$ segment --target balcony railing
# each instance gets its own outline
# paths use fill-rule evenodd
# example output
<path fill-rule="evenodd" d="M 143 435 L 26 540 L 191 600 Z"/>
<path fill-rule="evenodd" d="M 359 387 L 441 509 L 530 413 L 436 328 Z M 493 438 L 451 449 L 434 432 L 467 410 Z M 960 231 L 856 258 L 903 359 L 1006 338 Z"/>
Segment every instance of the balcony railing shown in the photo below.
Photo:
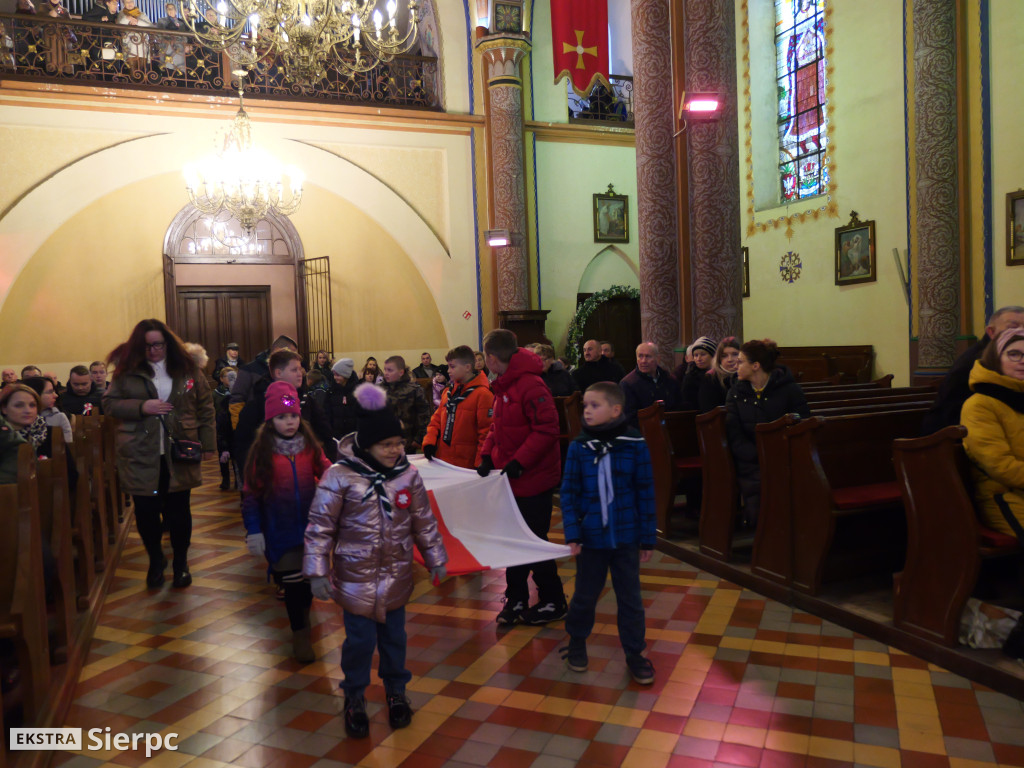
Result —
<path fill-rule="evenodd" d="M 190 33 L 122 25 L 57 20 L 47 17 L 0 14 L 4 32 L 0 37 L 0 78 L 166 91 L 233 93 L 230 63 L 226 56 L 199 45 Z M 249 75 L 246 93 L 272 99 L 307 100 L 432 109 L 440 109 L 437 58 L 401 56 L 366 73 L 350 78 L 338 70 L 329 69 L 324 79 L 308 88 L 287 81 L 282 65 L 276 60 L 266 60 Z"/>
<path fill-rule="evenodd" d="M 611 91 L 601 84 L 597 84 L 586 99 L 578 97 L 570 86 L 568 93 L 568 115 L 570 123 L 590 123 L 597 122 L 614 124 L 621 127 L 634 127 L 634 121 L 632 97 L 633 85 L 633 77 L 610 75 L 608 80 L 612 87 Z"/>

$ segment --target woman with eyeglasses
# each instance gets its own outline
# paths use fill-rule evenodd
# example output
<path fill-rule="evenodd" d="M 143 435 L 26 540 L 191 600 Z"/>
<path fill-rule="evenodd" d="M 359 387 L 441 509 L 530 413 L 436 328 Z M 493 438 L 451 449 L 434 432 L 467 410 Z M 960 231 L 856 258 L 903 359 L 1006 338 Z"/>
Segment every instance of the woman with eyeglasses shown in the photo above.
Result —
<path fill-rule="evenodd" d="M 188 587 L 192 581 L 187 562 L 191 534 L 190 491 L 202 483 L 201 463 L 183 460 L 173 444 L 179 440 L 201 442 L 203 460 L 215 456 L 215 417 L 211 390 L 206 377 L 185 349 L 180 339 L 160 320 L 149 319 L 138 322 L 127 341 L 111 353 L 111 362 L 116 364 L 112 381 L 103 398 L 103 412 L 119 420 L 117 440 L 117 465 L 124 491 L 133 496 L 137 528 L 149 557 L 146 585 L 152 589 L 162 586 L 167 562 L 162 549 L 162 534 L 165 526 L 169 530 L 173 554 L 173 586 L 179 588 Z"/>
<path fill-rule="evenodd" d="M 976 505 L 987 526 L 1015 537 L 1024 545 L 1024 328 L 1014 327 L 1005 330 L 988 344 L 970 372 L 969 387 L 973 393 L 964 404 L 961 413 L 961 424 L 968 429 L 963 444 L 971 463 Z M 1024 617 L 1004 644 L 1004 653 L 1016 658 L 1024 658 Z"/>

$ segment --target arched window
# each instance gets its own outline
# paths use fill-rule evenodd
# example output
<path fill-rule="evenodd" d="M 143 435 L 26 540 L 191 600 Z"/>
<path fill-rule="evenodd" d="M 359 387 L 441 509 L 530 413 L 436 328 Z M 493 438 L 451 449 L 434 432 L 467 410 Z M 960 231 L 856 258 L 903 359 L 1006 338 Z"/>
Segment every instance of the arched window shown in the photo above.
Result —
<path fill-rule="evenodd" d="M 782 203 L 822 194 L 828 185 L 828 167 L 825 161 L 826 131 L 826 74 L 825 0 L 775 0 L 775 39 L 778 112 L 779 178 Z"/>

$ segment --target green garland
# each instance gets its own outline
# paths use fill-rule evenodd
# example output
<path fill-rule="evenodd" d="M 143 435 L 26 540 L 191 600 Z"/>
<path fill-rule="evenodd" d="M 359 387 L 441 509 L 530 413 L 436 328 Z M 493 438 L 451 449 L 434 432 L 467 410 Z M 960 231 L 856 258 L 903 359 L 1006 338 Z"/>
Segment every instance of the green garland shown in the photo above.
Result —
<path fill-rule="evenodd" d="M 569 326 L 566 350 L 566 354 L 573 365 L 578 365 L 581 358 L 581 352 L 583 340 L 582 336 L 584 327 L 590 316 L 597 307 L 609 299 L 623 297 L 635 299 L 639 299 L 640 295 L 639 289 L 626 286 L 616 285 L 607 289 L 594 293 L 579 306 Z"/>

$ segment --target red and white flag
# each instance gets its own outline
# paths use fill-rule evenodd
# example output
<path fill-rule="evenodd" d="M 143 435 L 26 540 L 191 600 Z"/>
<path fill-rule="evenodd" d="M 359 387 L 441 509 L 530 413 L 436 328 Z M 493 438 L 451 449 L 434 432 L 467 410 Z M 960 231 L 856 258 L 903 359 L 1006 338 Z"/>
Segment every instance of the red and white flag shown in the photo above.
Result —
<path fill-rule="evenodd" d="M 449 560 L 446 566 L 448 574 L 457 575 L 532 563 L 571 555 L 568 546 L 543 541 L 530 531 L 518 510 L 507 479 L 496 470 L 486 477 L 481 477 L 473 470 L 456 467 L 439 460 L 429 461 L 421 457 L 410 457 L 410 461 L 419 472 L 423 480 L 444 541 Z M 417 562 L 424 563 L 418 550 L 413 550 Z"/>
<path fill-rule="evenodd" d="M 607 0 L 551 0 L 551 19 L 555 82 L 559 82 L 563 77 L 568 77 L 575 92 L 582 98 L 586 98 L 598 81 L 611 91 L 608 80 L 609 70 L 609 37 Z"/>

